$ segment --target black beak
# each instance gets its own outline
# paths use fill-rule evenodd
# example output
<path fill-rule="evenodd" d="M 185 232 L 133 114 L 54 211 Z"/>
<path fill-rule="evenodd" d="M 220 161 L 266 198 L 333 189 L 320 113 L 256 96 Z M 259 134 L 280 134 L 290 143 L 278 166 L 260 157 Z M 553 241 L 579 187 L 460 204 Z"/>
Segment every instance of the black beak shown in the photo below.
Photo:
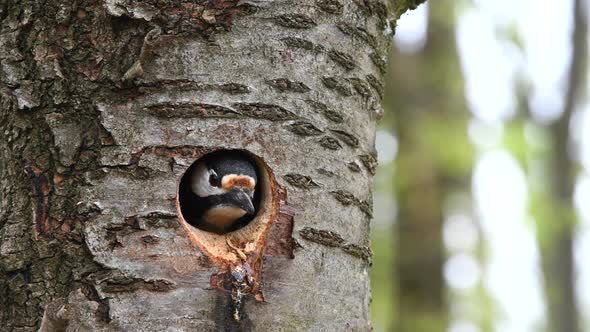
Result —
<path fill-rule="evenodd" d="M 251 215 L 255 213 L 255 209 L 253 205 L 251 195 L 252 197 L 252 193 L 249 189 L 241 188 L 233 188 L 229 193 L 229 200 L 231 204 L 244 210 L 247 214 Z"/>

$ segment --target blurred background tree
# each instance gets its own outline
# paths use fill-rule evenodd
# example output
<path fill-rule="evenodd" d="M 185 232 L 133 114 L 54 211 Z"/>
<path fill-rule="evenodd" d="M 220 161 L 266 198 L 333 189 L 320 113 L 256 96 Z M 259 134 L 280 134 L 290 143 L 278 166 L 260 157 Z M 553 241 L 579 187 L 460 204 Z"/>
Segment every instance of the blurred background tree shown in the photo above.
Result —
<path fill-rule="evenodd" d="M 373 292 L 373 323 L 376 331 L 440 331 L 463 332 L 492 331 L 590 331 L 590 267 L 584 264 L 590 257 L 590 110 L 586 92 L 588 47 L 587 5 L 583 0 L 502 1 L 486 0 L 461 1 L 439 0 L 431 2 L 401 16 L 391 55 L 385 98 L 386 114 L 376 138 L 380 164 L 375 181 L 375 219 L 373 223 L 373 245 L 375 260 L 372 272 Z"/>
<path fill-rule="evenodd" d="M 543 259 L 543 266 L 545 282 L 545 293 L 550 320 L 549 325 L 552 331 L 575 332 L 579 331 L 578 310 L 575 295 L 575 277 L 573 251 L 574 244 L 573 240 L 576 227 L 576 219 L 573 209 L 572 200 L 576 175 L 576 163 L 571 157 L 569 146 L 571 134 L 570 127 L 572 116 L 585 94 L 583 90 L 586 85 L 586 68 L 588 28 L 585 9 L 582 5 L 582 0 L 574 0 L 573 13 L 573 29 L 571 39 L 572 54 L 566 78 L 566 86 L 564 95 L 563 108 L 559 117 L 547 126 L 550 138 L 550 152 L 547 157 L 548 179 L 545 193 L 541 190 L 541 197 L 547 198 L 544 204 L 551 209 L 546 215 L 536 214 L 539 231 L 539 243 Z"/>
<path fill-rule="evenodd" d="M 452 192 L 462 192 L 469 188 L 472 153 L 466 130 L 467 115 L 464 103 L 462 78 L 456 49 L 448 46 L 455 44 L 453 20 L 449 20 L 453 13 L 453 1 L 437 1 L 429 4 L 428 19 L 429 26 L 422 51 L 418 54 L 404 53 L 403 47 L 392 55 L 388 78 L 392 93 L 387 95 L 385 102 L 390 112 L 383 124 L 397 134 L 399 151 L 395 164 L 396 168 L 395 188 L 398 205 L 398 218 L 394 231 L 396 250 L 394 276 L 396 282 L 397 312 L 394 326 L 400 331 L 418 330 L 423 331 L 442 331 L 446 330 L 448 311 L 443 276 L 444 251 L 442 231 L 444 215 L 444 202 Z"/>

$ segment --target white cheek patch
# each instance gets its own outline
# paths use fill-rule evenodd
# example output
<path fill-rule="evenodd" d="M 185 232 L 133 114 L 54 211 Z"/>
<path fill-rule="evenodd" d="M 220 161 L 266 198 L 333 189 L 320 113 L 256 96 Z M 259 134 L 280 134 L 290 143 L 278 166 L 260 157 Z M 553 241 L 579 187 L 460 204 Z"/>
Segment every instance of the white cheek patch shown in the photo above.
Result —
<path fill-rule="evenodd" d="M 206 197 L 212 195 L 218 195 L 227 192 L 221 188 L 210 185 L 209 180 L 210 175 L 209 171 L 204 163 L 200 163 L 196 165 L 194 172 L 193 170 L 190 180 L 191 186 L 192 191 L 197 195 L 201 197 Z"/>
<path fill-rule="evenodd" d="M 233 224 L 234 221 L 240 218 L 246 214 L 244 210 L 236 207 L 230 206 L 220 206 L 207 210 L 204 216 L 204 221 L 214 227 L 218 229 L 223 230 L 229 226 Z"/>

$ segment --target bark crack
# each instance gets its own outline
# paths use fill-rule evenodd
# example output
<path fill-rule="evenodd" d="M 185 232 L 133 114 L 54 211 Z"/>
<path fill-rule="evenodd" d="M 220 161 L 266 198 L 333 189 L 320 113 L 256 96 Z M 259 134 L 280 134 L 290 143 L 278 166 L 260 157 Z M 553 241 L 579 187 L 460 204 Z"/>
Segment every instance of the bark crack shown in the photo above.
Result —
<path fill-rule="evenodd" d="M 300 236 L 305 240 L 329 247 L 339 248 L 344 252 L 350 255 L 362 259 L 369 267 L 372 263 L 372 250 L 368 247 L 346 242 L 344 238 L 338 234 L 332 231 L 317 229 L 309 227 L 306 227 L 299 231 Z"/>

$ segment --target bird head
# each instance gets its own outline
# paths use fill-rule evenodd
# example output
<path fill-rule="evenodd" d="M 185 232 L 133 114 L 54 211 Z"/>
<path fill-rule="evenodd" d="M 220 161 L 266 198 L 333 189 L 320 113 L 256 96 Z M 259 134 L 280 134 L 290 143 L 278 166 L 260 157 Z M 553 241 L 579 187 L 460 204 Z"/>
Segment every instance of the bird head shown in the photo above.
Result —
<path fill-rule="evenodd" d="M 191 190 L 198 198 L 202 208 L 201 221 L 201 228 L 219 233 L 227 231 L 239 220 L 248 215 L 254 215 L 256 211 L 253 202 L 257 181 L 256 169 L 253 163 L 244 156 L 231 154 L 215 154 L 197 162 L 191 175 L 190 182 Z"/>

